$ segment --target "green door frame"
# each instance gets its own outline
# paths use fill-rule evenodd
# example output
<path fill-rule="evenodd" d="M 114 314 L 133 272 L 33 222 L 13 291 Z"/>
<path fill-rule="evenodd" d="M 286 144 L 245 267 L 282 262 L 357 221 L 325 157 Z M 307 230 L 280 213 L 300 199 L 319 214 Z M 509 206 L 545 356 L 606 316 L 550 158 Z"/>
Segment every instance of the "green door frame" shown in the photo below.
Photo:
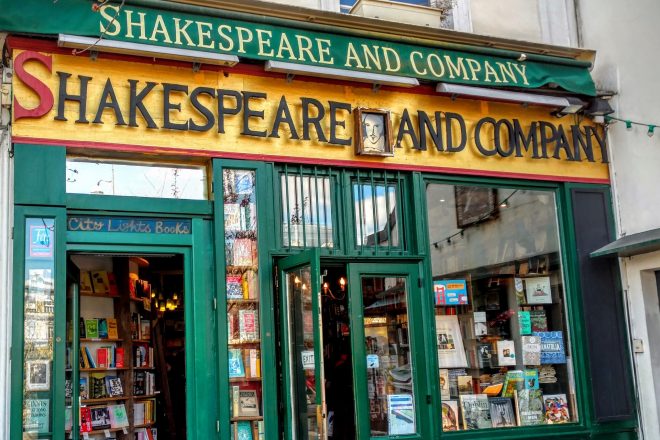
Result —
<path fill-rule="evenodd" d="M 353 363 L 353 384 L 356 404 L 357 436 L 358 440 L 391 438 L 404 439 L 431 439 L 431 430 L 429 421 L 431 402 L 428 389 L 425 354 L 428 344 L 424 339 L 424 329 L 422 323 L 422 291 L 418 263 L 392 263 L 380 262 L 377 266 L 372 263 L 348 263 L 349 309 Z M 393 276 L 406 278 L 408 287 L 407 296 L 409 335 L 413 363 L 412 370 L 416 424 L 416 434 L 396 436 L 371 437 L 366 370 L 367 372 L 366 357 L 363 304 L 360 279 L 364 276 Z"/>

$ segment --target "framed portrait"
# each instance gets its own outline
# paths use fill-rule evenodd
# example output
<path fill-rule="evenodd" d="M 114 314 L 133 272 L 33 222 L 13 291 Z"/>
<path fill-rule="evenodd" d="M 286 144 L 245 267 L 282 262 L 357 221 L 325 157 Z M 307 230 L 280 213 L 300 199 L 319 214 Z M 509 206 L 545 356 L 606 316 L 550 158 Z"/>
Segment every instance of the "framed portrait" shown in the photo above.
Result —
<path fill-rule="evenodd" d="M 457 225 L 458 228 L 463 228 L 497 216 L 498 211 L 497 206 L 497 196 L 496 189 L 483 187 L 461 186 L 455 186 L 455 198 Z"/>
<path fill-rule="evenodd" d="M 35 360 L 33 361 L 26 361 L 25 365 L 26 387 L 26 391 L 48 391 L 50 388 L 50 361 L 46 360 Z"/>
<path fill-rule="evenodd" d="M 356 108 L 354 112 L 355 116 L 355 146 L 357 155 L 380 156 L 393 156 L 393 150 L 391 132 L 391 125 L 390 114 L 387 110 L 373 109 Z"/>

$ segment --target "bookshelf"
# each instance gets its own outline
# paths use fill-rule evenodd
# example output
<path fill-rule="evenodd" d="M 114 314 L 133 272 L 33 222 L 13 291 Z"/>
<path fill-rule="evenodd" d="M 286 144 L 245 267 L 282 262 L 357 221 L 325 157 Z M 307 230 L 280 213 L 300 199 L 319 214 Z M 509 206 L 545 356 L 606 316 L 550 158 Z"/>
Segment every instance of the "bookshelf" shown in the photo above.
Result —
<path fill-rule="evenodd" d="M 152 324 L 157 317 L 151 296 L 151 285 L 146 281 L 140 279 L 140 269 L 147 261 L 143 259 L 137 260 L 132 257 L 73 255 L 69 269 L 80 275 L 79 294 L 73 299 L 74 291 L 68 293 L 67 333 L 66 406 L 65 428 L 68 436 L 72 434 L 73 422 L 72 407 L 73 399 L 78 398 L 80 403 L 79 438 L 104 439 L 109 435 L 118 440 L 149 440 L 157 435 L 156 401 L 160 396 L 156 382 L 156 354 L 154 350 Z M 73 389 L 74 377 L 78 382 L 78 389 Z M 77 332 L 72 331 L 75 321 Z"/>
<path fill-rule="evenodd" d="M 260 296 L 258 278 L 257 229 L 255 182 L 255 171 L 225 169 L 223 175 L 224 222 L 226 258 L 225 275 L 225 295 L 227 307 L 228 345 L 231 419 L 231 434 L 234 439 L 258 440 L 264 438 L 262 393 L 260 315 Z"/>

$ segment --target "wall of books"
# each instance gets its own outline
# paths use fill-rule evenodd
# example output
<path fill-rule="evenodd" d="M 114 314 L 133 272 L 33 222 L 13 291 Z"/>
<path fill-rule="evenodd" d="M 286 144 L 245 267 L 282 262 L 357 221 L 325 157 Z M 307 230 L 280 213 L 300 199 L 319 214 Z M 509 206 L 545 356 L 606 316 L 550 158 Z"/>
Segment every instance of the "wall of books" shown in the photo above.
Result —
<path fill-rule="evenodd" d="M 259 313 L 260 295 L 258 281 L 257 228 L 255 175 L 254 171 L 228 169 L 223 171 L 223 187 L 226 266 L 226 288 L 228 339 L 228 352 L 231 412 L 231 434 L 233 439 L 252 440 L 264 439 L 261 360 L 260 318 Z"/>
<path fill-rule="evenodd" d="M 557 220 L 553 195 L 548 192 L 429 184 L 427 188 L 428 213 L 432 247 L 433 281 L 443 431 L 456 431 L 567 423 L 578 421 L 573 379 L 559 247 Z"/>

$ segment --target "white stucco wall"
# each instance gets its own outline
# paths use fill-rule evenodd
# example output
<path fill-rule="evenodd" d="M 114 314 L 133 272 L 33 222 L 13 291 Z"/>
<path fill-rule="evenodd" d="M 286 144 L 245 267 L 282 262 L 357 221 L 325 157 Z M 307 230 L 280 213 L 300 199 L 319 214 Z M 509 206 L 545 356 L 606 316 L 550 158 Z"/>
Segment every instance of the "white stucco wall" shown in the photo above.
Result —
<path fill-rule="evenodd" d="M 475 34 L 489 35 L 536 42 L 542 41 L 539 20 L 539 11 L 537 2 L 528 0 L 472 0 L 470 9 L 473 30 Z"/>
<path fill-rule="evenodd" d="M 660 17 L 660 2 L 652 0 L 577 0 L 581 21 L 582 46 L 597 50 L 597 59 L 592 73 L 598 88 L 618 92 L 611 104 L 616 111 L 613 116 L 640 122 L 660 124 L 660 89 L 657 78 L 660 73 L 660 61 L 657 55 L 660 42 L 660 27 L 657 22 Z M 653 138 L 647 137 L 647 127 L 635 127 L 632 132 L 627 131 L 624 123 L 616 123 L 609 128 L 610 165 L 618 236 L 627 235 L 660 227 L 660 172 L 660 128 Z M 660 269 L 660 251 L 621 261 L 622 276 L 628 296 L 631 338 L 642 339 L 646 351 L 634 355 L 640 401 L 640 417 L 646 439 L 660 439 L 659 411 L 656 395 L 660 394 L 657 373 L 660 369 L 660 357 L 653 352 L 660 346 L 660 312 L 652 271 Z"/>

